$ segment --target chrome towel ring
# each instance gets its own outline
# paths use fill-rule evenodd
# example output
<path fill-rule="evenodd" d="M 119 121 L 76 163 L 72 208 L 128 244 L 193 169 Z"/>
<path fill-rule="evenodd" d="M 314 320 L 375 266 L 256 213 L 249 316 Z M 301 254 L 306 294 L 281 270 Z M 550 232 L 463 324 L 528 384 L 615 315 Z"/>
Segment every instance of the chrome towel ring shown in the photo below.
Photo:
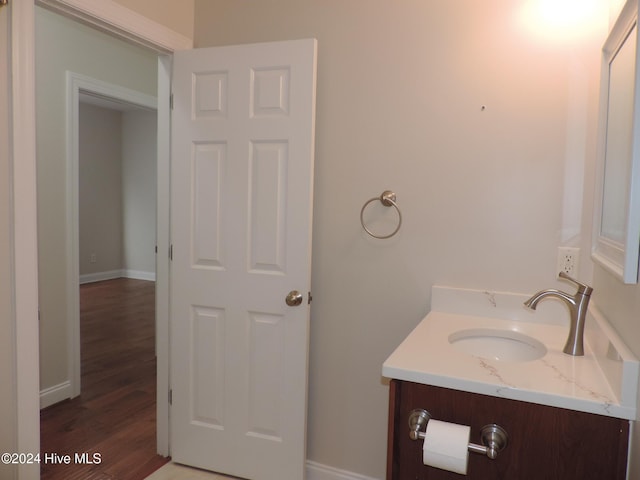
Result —
<path fill-rule="evenodd" d="M 386 190 L 378 197 L 372 198 L 365 203 L 362 208 L 360 214 L 360 218 L 362 226 L 367 233 L 371 236 L 378 239 L 386 239 L 395 235 L 400 229 L 402 222 L 402 214 L 396 203 L 396 194 L 392 191 Z M 383 205 L 389 207 L 393 206 L 396 210 L 398 214 L 398 224 L 394 231 L 387 235 L 377 235 L 373 233 L 365 226 L 363 217 L 364 211 L 369 204 L 378 199 Z"/>

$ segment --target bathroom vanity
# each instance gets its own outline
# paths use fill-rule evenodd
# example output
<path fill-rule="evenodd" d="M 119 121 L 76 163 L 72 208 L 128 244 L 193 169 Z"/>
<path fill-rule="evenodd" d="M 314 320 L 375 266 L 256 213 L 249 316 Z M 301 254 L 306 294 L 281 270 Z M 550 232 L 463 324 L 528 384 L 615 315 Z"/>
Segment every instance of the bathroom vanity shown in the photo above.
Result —
<path fill-rule="evenodd" d="M 576 480 L 593 479 L 624 480 L 626 476 L 629 422 L 622 419 L 495 397 L 392 379 L 390 386 L 390 396 L 387 480 L 436 480 L 459 479 L 462 475 L 422 465 L 422 442 L 409 439 L 408 415 L 414 408 L 426 408 L 434 418 L 471 427 L 471 442 L 480 443 L 479 432 L 486 423 L 497 423 L 509 433 L 508 445 L 492 460 L 480 454 L 469 453 L 468 478 L 482 480 L 514 479 L 523 480 Z"/>
<path fill-rule="evenodd" d="M 409 416 L 415 408 L 428 411 L 432 419 L 470 427 L 470 443 L 481 444 L 480 432 L 483 426 L 496 423 L 508 433 L 508 445 L 493 459 L 479 453 L 468 453 L 467 478 L 482 480 L 503 479 L 626 479 L 630 420 L 635 419 L 639 363 L 592 304 L 588 312 L 584 356 L 570 356 L 562 352 L 568 329 L 568 312 L 560 302 L 548 302 L 533 313 L 523 307 L 524 295 L 433 287 L 432 310 L 384 363 L 382 374 L 390 380 L 387 480 L 434 480 L 463 478 L 459 474 L 423 464 L 423 440 L 410 438 Z"/>

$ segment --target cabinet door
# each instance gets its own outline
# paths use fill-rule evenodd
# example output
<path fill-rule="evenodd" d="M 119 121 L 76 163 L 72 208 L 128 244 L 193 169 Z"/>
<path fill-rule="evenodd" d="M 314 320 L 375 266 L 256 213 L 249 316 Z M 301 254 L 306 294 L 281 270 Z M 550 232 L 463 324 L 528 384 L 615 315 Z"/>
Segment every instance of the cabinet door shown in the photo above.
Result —
<path fill-rule="evenodd" d="M 434 419 L 471 426 L 471 442 L 480 444 L 480 430 L 486 424 L 497 423 L 509 433 L 509 445 L 493 460 L 478 454 L 470 453 L 467 478 L 474 480 L 580 480 L 591 479 L 624 480 L 626 476 L 629 424 L 627 420 L 459 391 L 395 380 L 391 382 L 387 480 L 460 480 L 461 475 L 423 465 L 422 460 L 422 440 L 412 441 L 408 434 L 408 416 L 415 407 L 428 410 Z"/>

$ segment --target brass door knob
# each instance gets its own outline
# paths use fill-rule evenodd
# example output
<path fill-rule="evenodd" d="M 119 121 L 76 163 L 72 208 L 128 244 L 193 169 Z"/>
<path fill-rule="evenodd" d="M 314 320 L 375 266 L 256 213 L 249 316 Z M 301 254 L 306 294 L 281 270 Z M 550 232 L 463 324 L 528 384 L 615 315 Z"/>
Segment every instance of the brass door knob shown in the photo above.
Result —
<path fill-rule="evenodd" d="M 302 303 L 303 297 L 301 293 L 296 290 L 293 290 L 286 296 L 285 301 L 288 306 L 298 306 Z"/>

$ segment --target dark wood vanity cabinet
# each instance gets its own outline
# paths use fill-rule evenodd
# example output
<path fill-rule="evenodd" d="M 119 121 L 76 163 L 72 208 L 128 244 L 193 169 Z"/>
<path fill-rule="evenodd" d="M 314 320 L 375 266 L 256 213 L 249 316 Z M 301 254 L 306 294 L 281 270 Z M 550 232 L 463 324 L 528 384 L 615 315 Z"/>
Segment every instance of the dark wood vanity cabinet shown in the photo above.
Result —
<path fill-rule="evenodd" d="M 387 480 L 458 480 L 465 478 L 477 480 L 625 480 L 626 474 L 629 428 L 628 420 L 488 396 L 392 379 L 390 392 L 387 473 Z M 425 466 L 422 461 L 422 440 L 413 441 L 409 437 L 408 417 L 411 411 L 417 408 L 428 410 L 433 419 L 471 426 L 470 442 L 480 444 L 480 430 L 485 424 L 495 423 L 503 427 L 509 434 L 509 443 L 494 461 L 477 453 L 469 453 L 467 476 Z"/>

